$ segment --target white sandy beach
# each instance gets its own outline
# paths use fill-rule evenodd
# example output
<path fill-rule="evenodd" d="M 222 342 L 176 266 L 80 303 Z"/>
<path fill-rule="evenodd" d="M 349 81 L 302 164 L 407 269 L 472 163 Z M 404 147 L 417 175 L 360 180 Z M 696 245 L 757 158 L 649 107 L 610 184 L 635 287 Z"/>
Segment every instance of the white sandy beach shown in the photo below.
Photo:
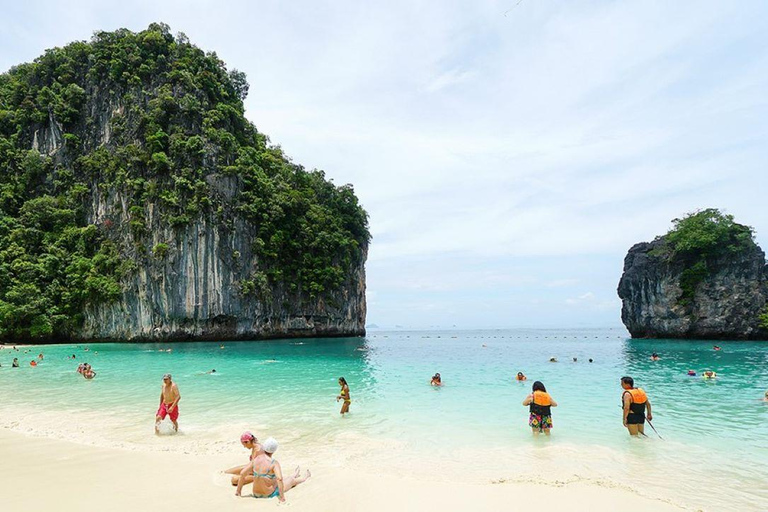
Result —
<path fill-rule="evenodd" d="M 223 455 L 200 455 L 122 450 L 90 446 L 65 441 L 34 437 L 2 429 L 0 435 L 0 495 L 4 512 L 65 511 L 87 509 L 121 512 L 140 510 L 237 511 L 278 507 L 278 501 L 234 497 L 234 490 L 219 471 L 242 461 Z M 631 491 L 580 482 L 557 485 L 539 485 L 528 483 L 499 483 L 475 484 L 399 477 L 395 474 L 380 474 L 374 470 L 363 472 L 330 464 L 311 467 L 314 477 L 287 494 L 287 505 L 297 510 L 317 512 L 409 510 L 477 511 L 523 510 L 533 507 L 557 511 L 614 512 L 681 511 L 677 506 L 639 496 Z M 294 468 L 288 460 L 286 470 Z"/>

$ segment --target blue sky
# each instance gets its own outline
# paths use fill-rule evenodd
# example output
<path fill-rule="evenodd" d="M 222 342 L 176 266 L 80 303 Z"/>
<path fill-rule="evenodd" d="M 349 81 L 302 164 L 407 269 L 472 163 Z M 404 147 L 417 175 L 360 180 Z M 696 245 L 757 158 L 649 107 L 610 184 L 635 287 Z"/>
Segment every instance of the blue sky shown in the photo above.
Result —
<path fill-rule="evenodd" d="M 369 322 L 384 326 L 533 327 L 620 326 L 620 303 L 615 293 L 627 248 L 667 231 L 672 219 L 699 208 L 719 207 L 756 229 L 758 243 L 768 249 L 768 93 L 768 3 L 757 1 L 595 2 L 530 0 L 490 1 L 241 1 L 3 2 L 0 26 L 0 69 L 31 60 L 50 47 L 88 38 L 94 30 L 143 29 L 152 21 L 162 21 L 248 75 L 251 86 L 246 104 L 248 117 L 299 164 L 324 170 L 337 184 L 352 183 L 371 217 L 373 240 L 368 263 Z"/>

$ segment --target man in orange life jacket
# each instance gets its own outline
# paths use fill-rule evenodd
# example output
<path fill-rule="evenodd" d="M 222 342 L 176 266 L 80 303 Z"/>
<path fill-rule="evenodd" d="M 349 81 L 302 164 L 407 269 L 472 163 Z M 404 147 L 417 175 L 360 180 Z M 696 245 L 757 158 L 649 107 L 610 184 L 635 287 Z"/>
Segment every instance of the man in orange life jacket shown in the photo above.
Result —
<path fill-rule="evenodd" d="M 621 378 L 621 385 L 624 390 L 622 394 L 623 414 L 623 423 L 630 435 L 635 436 L 639 433 L 644 435 L 644 425 L 646 417 L 649 421 L 653 420 L 651 408 L 651 404 L 647 397 L 646 393 L 640 388 L 634 388 L 634 382 L 632 377 L 625 376 Z"/>

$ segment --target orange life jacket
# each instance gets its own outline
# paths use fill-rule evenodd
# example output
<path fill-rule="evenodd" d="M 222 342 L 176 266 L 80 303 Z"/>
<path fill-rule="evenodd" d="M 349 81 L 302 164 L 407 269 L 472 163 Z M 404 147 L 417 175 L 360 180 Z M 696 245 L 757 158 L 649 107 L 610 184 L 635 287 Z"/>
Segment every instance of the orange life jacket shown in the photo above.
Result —
<path fill-rule="evenodd" d="M 630 396 L 630 409 L 631 413 L 644 415 L 647 402 L 647 396 L 643 389 L 639 388 L 632 388 L 634 389 L 625 390 L 621 397 L 623 402 L 623 396 L 628 393 Z"/>
<path fill-rule="evenodd" d="M 551 398 L 549 394 L 545 392 L 539 391 L 533 391 L 533 398 L 530 404 L 530 412 L 534 414 L 541 415 L 551 415 Z"/>

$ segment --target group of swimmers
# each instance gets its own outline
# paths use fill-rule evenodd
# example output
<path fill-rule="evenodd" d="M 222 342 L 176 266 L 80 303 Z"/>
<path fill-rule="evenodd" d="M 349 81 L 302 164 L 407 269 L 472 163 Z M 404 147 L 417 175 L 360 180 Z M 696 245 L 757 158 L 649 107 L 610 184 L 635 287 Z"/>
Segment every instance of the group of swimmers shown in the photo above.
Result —
<path fill-rule="evenodd" d="M 711 370 L 707 370 L 702 373 L 702 378 L 707 379 L 716 379 L 717 377 L 717 373 Z M 695 370 L 689 369 L 687 373 L 687 375 L 692 377 L 697 376 L 697 374 Z"/>
<path fill-rule="evenodd" d="M 35 367 L 40 363 L 38 362 L 42 362 L 44 358 L 44 354 L 40 353 L 36 359 L 32 359 L 29 363 L 30 367 Z M 12 363 L 12 368 L 16 368 L 20 367 L 19 361 L 17 357 L 14 357 Z M 15 346 L 13 348 L 14 350 L 19 351 Z M 25 351 L 26 354 L 29 351 Z"/>
<path fill-rule="evenodd" d="M 42 352 L 38 354 L 37 358 L 33 359 L 29 362 L 30 367 L 36 367 L 44 361 L 44 355 Z M 11 368 L 20 368 L 20 363 L 18 357 L 14 357 L 12 361 Z M 94 371 L 89 377 L 81 371 L 83 365 L 79 365 L 77 372 L 83 374 L 87 378 L 92 378 L 96 375 Z M 67 359 L 76 359 L 75 353 L 67 357 Z M 14 345 L 11 350 L 18 352 L 22 352 Z M 3 345 L 0 345 L 0 349 L 5 348 Z M 24 353 L 29 353 L 29 350 L 25 350 Z M 95 354 L 99 354 L 96 351 Z M 88 351 L 87 347 L 85 350 Z M 0 363 L 0 367 L 2 366 Z M 89 367 L 90 370 L 90 364 Z"/>
<path fill-rule="evenodd" d="M 40 353 L 37 358 L 38 359 L 32 359 L 29 363 L 30 367 L 35 367 L 41 362 L 44 360 L 44 354 Z M 11 367 L 19 367 L 17 358 L 14 358 L 14 363 Z"/>
<path fill-rule="evenodd" d="M 622 394 L 622 407 L 624 412 L 623 423 L 631 436 L 644 435 L 644 422 L 652 420 L 651 405 L 646 393 L 643 389 L 634 387 L 634 380 L 629 376 L 621 378 L 621 385 L 624 390 Z M 534 435 L 542 433 L 548 436 L 553 426 L 551 408 L 556 407 L 557 403 L 549 394 L 541 381 L 535 381 L 532 386 L 532 393 L 523 400 L 522 405 L 529 407 L 529 425 Z M 431 379 L 430 384 L 434 386 L 443 386 L 440 373 L 436 373 Z M 527 376 L 522 372 L 518 372 L 515 378 L 517 382 L 527 381 Z M 768 390 L 765 398 L 768 402 Z"/>
<path fill-rule="evenodd" d="M 80 363 L 78 366 L 76 371 L 88 380 L 92 379 L 96 376 L 96 372 L 92 368 L 90 364 L 86 363 Z M 44 354 L 40 353 L 37 358 L 30 361 L 30 367 L 37 367 L 44 359 Z M 19 368 L 20 364 L 18 358 L 14 356 L 11 367 L 14 368 Z M 76 359 L 76 356 L 73 354 L 66 359 Z M 19 350 L 14 347 L 15 350 Z"/>
<path fill-rule="evenodd" d="M 709 380 L 717 378 L 717 372 L 710 370 L 705 370 L 702 374 L 702 378 Z M 661 359 L 657 352 L 653 352 L 650 357 L 650 360 L 655 362 Z M 687 375 L 691 377 L 697 376 L 697 372 L 692 369 L 687 370 Z M 717 345 L 713 345 L 713 351 L 720 351 L 721 347 Z"/>
<path fill-rule="evenodd" d="M 96 372 L 92 368 L 90 364 L 86 363 L 80 363 L 77 368 L 77 373 L 81 374 L 85 379 L 90 380 L 96 376 Z"/>

